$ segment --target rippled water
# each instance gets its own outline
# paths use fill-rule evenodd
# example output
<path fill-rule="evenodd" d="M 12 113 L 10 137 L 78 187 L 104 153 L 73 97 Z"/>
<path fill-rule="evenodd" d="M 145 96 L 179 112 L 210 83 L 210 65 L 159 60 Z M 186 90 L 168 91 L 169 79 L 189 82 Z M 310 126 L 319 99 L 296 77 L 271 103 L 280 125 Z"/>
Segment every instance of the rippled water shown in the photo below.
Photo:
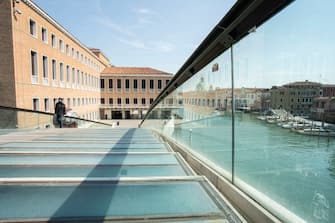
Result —
<path fill-rule="evenodd" d="M 238 114 L 235 120 L 235 177 L 244 181 L 309 222 L 335 222 L 335 139 L 331 138 L 300 135 L 289 130 L 259 120 L 251 114 Z M 231 117 L 220 117 L 202 120 L 182 125 L 174 130 L 173 137 L 181 141 L 231 173 L 231 150 L 232 146 L 231 133 Z"/>

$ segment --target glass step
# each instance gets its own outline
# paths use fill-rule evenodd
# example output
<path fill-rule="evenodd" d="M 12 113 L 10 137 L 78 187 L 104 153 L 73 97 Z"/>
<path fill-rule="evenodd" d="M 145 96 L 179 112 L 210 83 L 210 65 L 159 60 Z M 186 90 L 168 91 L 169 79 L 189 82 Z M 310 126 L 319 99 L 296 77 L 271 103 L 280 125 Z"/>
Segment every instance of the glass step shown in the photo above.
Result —
<path fill-rule="evenodd" d="M 108 165 L 94 166 L 89 166 L 0 166 L 0 178 L 6 178 L 29 177 L 147 177 L 170 176 L 185 176 L 187 175 L 183 168 L 179 165 L 157 165 L 145 166 L 137 165 L 139 166 L 113 165 Z"/>
<path fill-rule="evenodd" d="M 222 209 L 218 203 L 213 201 L 200 182 L 174 182 L 126 183 L 122 182 L 116 183 L 92 183 L 70 184 L 50 184 L 52 183 L 37 185 L 0 185 L 0 219 L 34 219 L 47 218 L 53 220 L 71 218 L 90 218 L 94 219 L 122 217 L 123 219 L 129 217 L 143 217 L 147 218 L 161 216 L 165 216 L 221 215 L 224 217 Z"/>
<path fill-rule="evenodd" d="M 130 152 L 128 153 L 137 152 L 168 152 L 167 148 L 113 148 L 93 147 L 86 147 L 88 148 L 82 147 L 35 147 L 37 148 L 31 147 L 11 147 L 7 148 L 0 148 L 0 153 L 4 153 L 9 152 L 13 153 L 16 152 L 36 152 L 34 153 L 41 152 L 41 153 L 46 152 L 95 152 Z"/>
<path fill-rule="evenodd" d="M 109 149 L 118 148 L 122 149 L 143 148 L 166 148 L 166 145 L 163 143 L 144 143 L 138 144 L 116 143 L 99 143 L 93 142 L 89 143 L 85 142 L 79 142 L 73 143 L 65 142 L 59 143 L 61 142 L 11 142 L 13 143 L 8 143 L 0 145 L 0 149 L 4 147 L 21 147 L 46 148 L 50 147 L 57 148 L 78 148 L 76 147 L 85 148 L 93 148 L 91 147 L 98 148 L 96 147 L 103 148 L 111 148 Z"/>
<path fill-rule="evenodd" d="M 73 154 L 63 155 L 24 155 L 12 154 L 8 155 L 2 154 L 0 157 L 0 165 L 31 165 L 35 164 L 54 165 L 69 165 L 73 164 L 82 165 L 138 165 L 145 164 L 143 165 L 158 164 L 179 164 L 174 154 L 145 154 L 141 155 L 137 154 L 109 154 L 105 155 L 89 154 L 79 154 L 71 155 Z"/>

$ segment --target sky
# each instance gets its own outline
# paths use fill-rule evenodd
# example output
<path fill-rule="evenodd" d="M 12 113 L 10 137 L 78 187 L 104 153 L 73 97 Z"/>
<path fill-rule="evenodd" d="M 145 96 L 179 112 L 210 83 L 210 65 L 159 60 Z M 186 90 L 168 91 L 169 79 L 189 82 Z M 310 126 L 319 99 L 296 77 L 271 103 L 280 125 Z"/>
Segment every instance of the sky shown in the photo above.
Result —
<path fill-rule="evenodd" d="M 119 66 L 150 67 L 167 72 L 176 73 L 196 48 L 233 5 L 235 1 L 231 0 L 112 0 L 32 0 L 59 23 L 68 31 L 88 47 L 100 48 L 114 66 Z"/>
<path fill-rule="evenodd" d="M 334 12 L 335 4 L 335 0 L 323 0 L 321 5 L 319 1 L 311 0 L 305 0 L 301 1 L 295 1 L 261 26 L 233 46 L 234 82 L 234 87 L 239 88 L 245 87 L 252 88 L 270 88 L 273 86 L 279 86 L 293 82 L 306 80 L 319 83 L 335 85 L 335 40 L 334 42 L 335 31 L 334 26 L 335 16 Z M 186 90 L 193 90 L 202 77 L 207 87 L 220 88 L 226 88 L 231 87 L 231 63 L 230 49 L 219 56 L 192 78 L 193 79 L 184 85 Z M 219 63 L 219 72 L 212 72 L 211 69 L 214 63 Z"/>

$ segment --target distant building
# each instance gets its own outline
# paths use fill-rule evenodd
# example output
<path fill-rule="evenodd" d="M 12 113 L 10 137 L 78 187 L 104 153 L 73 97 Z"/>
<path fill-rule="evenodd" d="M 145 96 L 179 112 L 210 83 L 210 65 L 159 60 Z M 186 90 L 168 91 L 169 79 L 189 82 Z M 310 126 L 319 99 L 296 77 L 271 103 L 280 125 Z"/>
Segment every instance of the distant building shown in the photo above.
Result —
<path fill-rule="evenodd" d="M 317 120 L 335 124 L 335 97 L 318 97 L 314 99 L 312 108 L 311 113 L 311 117 L 315 120 Z"/>
<path fill-rule="evenodd" d="M 115 67 L 107 67 L 101 72 L 100 87 L 101 95 L 100 104 L 101 102 L 100 115 L 102 119 L 125 119 L 142 118 L 149 108 L 150 105 L 162 90 L 172 78 L 172 74 L 154 69 L 150 68 L 136 67 Z"/>
<path fill-rule="evenodd" d="M 291 83 L 281 86 L 273 86 L 270 90 L 270 105 L 272 109 L 284 109 L 293 115 L 308 116 L 311 114 L 311 110 L 313 103 L 313 98 L 319 97 L 323 95 L 322 87 L 321 83 L 311 82 L 307 81 L 301 82 L 295 82 Z"/>
<path fill-rule="evenodd" d="M 206 90 L 208 91 L 199 90 L 197 86 L 195 91 L 183 92 L 182 96 L 185 106 L 189 109 L 196 110 L 204 114 L 208 114 L 216 110 L 227 110 L 231 109 L 232 93 L 230 88 L 217 88 L 213 90 Z M 236 110 L 251 111 L 264 111 L 269 109 L 269 102 L 270 94 L 269 89 L 257 88 L 235 88 L 234 91 L 234 101 Z"/>
<path fill-rule="evenodd" d="M 328 85 L 324 84 L 323 86 L 322 84 L 323 97 L 335 97 L 335 85 Z"/>

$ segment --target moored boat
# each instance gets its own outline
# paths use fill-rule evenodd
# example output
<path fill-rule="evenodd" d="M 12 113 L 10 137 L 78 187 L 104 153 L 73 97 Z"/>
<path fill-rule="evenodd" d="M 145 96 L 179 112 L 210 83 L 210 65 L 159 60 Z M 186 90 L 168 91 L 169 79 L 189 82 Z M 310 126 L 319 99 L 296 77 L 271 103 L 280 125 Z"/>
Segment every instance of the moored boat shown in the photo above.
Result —
<path fill-rule="evenodd" d="M 304 129 L 298 129 L 296 132 L 301 134 L 315 136 L 322 136 L 331 137 L 335 137 L 335 131 L 333 131 L 321 128 L 306 128 Z"/>

